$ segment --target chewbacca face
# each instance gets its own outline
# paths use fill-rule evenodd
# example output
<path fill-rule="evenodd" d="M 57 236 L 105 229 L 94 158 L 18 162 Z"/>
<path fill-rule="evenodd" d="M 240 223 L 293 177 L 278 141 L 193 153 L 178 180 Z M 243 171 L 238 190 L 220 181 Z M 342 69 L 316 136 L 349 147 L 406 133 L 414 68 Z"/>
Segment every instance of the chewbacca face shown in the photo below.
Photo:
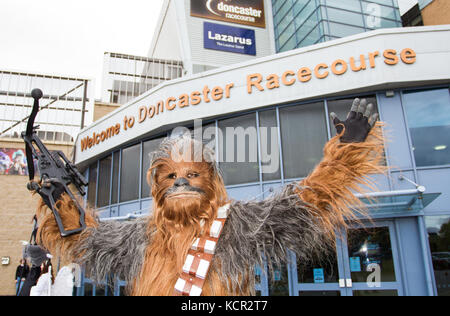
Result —
<path fill-rule="evenodd" d="M 196 159 L 189 153 L 194 153 L 194 146 L 196 145 L 192 139 L 188 138 L 182 138 L 174 140 L 168 140 L 161 145 L 161 149 L 157 152 L 153 158 L 151 167 L 148 173 L 148 179 L 151 184 L 154 201 L 154 206 L 155 218 L 168 221 L 174 224 L 189 225 L 211 219 L 214 215 L 218 207 L 222 206 L 226 198 L 226 194 L 222 179 L 217 170 L 214 162 L 210 162 L 204 157 L 210 157 L 214 155 L 202 148 L 200 159 Z"/>
<path fill-rule="evenodd" d="M 167 219 L 183 225 L 190 224 L 194 221 L 198 221 L 209 218 L 213 211 L 211 203 L 216 200 L 216 187 L 214 181 L 214 176 L 208 163 L 202 162 L 176 162 L 170 159 L 163 159 L 157 165 L 155 174 L 153 178 L 152 193 L 157 206 L 157 210 Z"/>
<path fill-rule="evenodd" d="M 155 174 L 155 179 L 157 198 L 159 202 L 168 203 L 180 200 L 199 200 L 211 198 L 211 177 L 207 163 L 183 162 L 175 162 L 170 160 L 159 166 Z"/>

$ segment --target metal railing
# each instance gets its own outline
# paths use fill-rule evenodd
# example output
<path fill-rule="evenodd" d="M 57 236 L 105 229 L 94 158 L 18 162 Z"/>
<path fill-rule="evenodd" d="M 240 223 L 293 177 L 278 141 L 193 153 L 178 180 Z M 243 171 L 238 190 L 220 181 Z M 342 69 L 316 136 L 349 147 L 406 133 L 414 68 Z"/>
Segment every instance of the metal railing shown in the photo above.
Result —
<path fill-rule="evenodd" d="M 183 65 L 181 61 L 166 60 L 115 53 L 105 53 L 104 60 L 104 69 L 102 89 L 102 102 L 116 104 L 124 104 L 144 93 L 163 82 L 181 77 L 183 74 Z"/>
<path fill-rule="evenodd" d="M 86 79 L 14 71 L 0 70 L 0 138 L 20 138 L 21 132 L 25 130 L 26 123 L 31 112 L 33 101 L 31 94 L 32 89 L 37 88 L 43 89 L 44 95 L 41 104 L 41 109 L 36 119 L 36 125 L 40 125 L 39 133 L 43 140 L 49 141 L 72 142 L 78 133 L 88 122 L 87 114 L 90 100 L 94 100 L 90 96 L 90 81 Z"/>

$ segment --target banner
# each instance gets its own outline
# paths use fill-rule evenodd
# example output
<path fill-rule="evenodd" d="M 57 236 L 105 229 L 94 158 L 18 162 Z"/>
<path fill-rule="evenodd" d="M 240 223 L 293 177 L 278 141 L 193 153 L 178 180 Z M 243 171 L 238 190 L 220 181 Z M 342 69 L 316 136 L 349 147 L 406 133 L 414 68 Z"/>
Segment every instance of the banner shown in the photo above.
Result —
<path fill-rule="evenodd" d="M 191 0 L 191 16 L 221 21 L 246 25 L 263 28 L 266 28 L 264 6 L 264 0 Z"/>
<path fill-rule="evenodd" d="M 20 175 L 27 176 L 28 174 L 27 161 L 26 156 L 24 150 L 20 149 L 0 148 L 0 175 Z"/>
<path fill-rule="evenodd" d="M 234 27 L 206 22 L 204 24 L 204 48 L 229 52 L 251 55 L 256 56 L 255 30 Z"/>

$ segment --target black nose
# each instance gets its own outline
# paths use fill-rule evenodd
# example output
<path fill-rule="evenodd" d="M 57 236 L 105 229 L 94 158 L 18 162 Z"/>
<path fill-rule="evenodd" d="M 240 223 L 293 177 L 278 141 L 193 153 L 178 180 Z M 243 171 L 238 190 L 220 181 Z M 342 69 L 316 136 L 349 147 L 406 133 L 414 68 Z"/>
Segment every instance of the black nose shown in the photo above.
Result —
<path fill-rule="evenodd" d="M 187 186 L 189 185 L 189 181 L 187 179 L 183 178 L 177 178 L 175 182 L 174 181 L 174 186 L 178 187 L 181 186 Z"/>

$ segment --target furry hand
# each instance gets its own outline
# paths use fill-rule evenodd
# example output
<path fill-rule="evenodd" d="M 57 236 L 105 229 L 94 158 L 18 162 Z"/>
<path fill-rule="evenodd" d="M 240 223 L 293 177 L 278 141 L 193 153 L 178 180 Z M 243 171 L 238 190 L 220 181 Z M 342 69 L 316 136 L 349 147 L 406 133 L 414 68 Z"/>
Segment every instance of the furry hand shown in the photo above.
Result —
<path fill-rule="evenodd" d="M 49 179 L 41 183 L 42 188 L 46 188 L 48 190 L 37 190 L 37 191 L 41 196 L 46 205 L 51 209 L 55 206 L 51 203 L 49 195 L 51 194 L 53 198 L 53 199 L 56 203 L 66 191 L 64 187 L 59 180 Z"/>
<path fill-rule="evenodd" d="M 374 105 L 372 104 L 367 105 L 366 99 L 361 100 L 359 99 L 355 99 L 345 122 L 340 120 L 335 113 L 331 113 L 330 115 L 336 128 L 338 134 L 342 134 L 342 130 L 346 129 L 340 139 L 342 143 L 360 143 L 365 141 L 370 131 L 374 126 L 378 118 L 378 114 L 374 112 Z"/>

